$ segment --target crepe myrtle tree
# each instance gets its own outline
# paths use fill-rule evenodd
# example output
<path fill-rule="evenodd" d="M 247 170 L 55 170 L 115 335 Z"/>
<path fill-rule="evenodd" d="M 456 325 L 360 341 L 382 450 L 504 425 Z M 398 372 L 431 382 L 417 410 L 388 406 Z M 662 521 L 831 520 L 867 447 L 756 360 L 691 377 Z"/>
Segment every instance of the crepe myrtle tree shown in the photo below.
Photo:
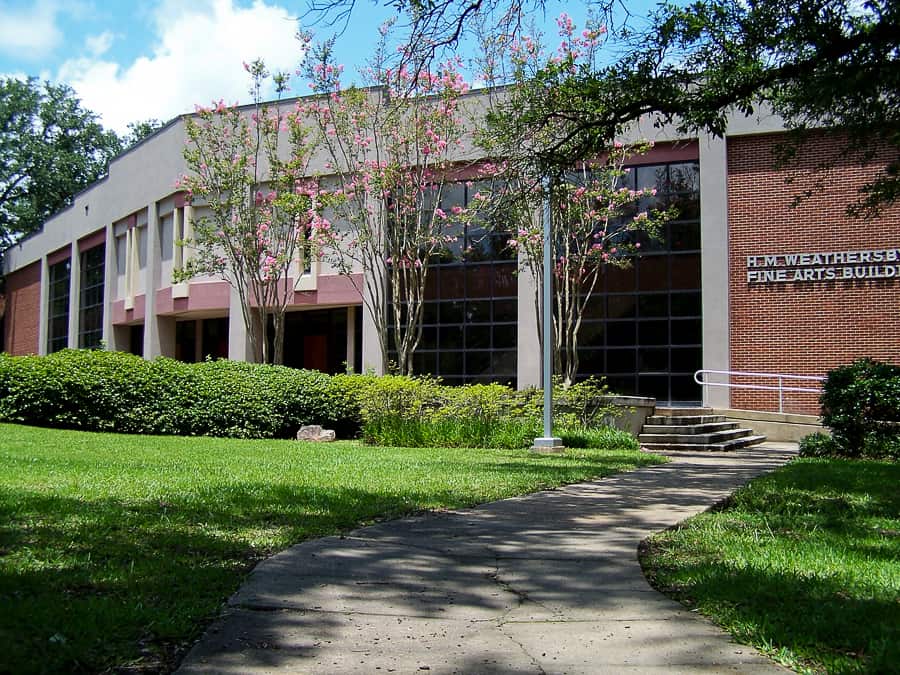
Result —
<path fill-rule="evenodd" d="M 643 142 L 625 145 L 616 143 L 601 163 L 584 163 L 563 180 L 552 180 L 543 184 L 524 181 L 512 181 L 504 200 L 515 199 L 519 204 L 508 244 L 519 253 L 520 266 L 538 280 L 544 277 L 544 241 L 541 214 L 543 200 L 549 200 L 553 289 L 552 322 L 554 369 L 566 388 L 574 383 L 579 370 L 579 336 L 585 312 L 606 266 L 627 267 L 641 251 L 641 238 L 657 238 L 665 222 L 674 215 L 673 211 L 648 209 L 645 204 L 654 201 L 656 190 L 652 188 L 633 190 L 621 184 L 629 169 L 623 165 L 631 155 L 648 150 L 651 144 Z M 537 283 L 534 298 L 539 336 L 541 332 L 542 288 Z"/>
<path fill-rule="evenodd" d="M 524 37 L 508 42 L 490 39 L 485 44 L 484 80 L 505 85 L 493 99 L 487 126 L 477 141 L 491 154 L 504 158 L 488 167 L 496 186 L 490 195 L 481 195 L 476 204 L 482 211 L 496 209 L 506 215 L 504 226 L 512 231 L 507 244 L 518 252 L 521 267 L 540 281 L 544 274 L 543 210 L 549 205 L 553 291 L 552 322 L 554 369 L 566 387 L 574 383 L 579 369 L 578 344 L 585 311 L 606 265 L 628 266 L 640 252 L 642 239 L 657 238 L 665 222 L 676 214 L 671 210 L 648 208 L 655 200 L 655 188 L 633 190 L 624 186 L 629 158 L 647 152 L 653 145 L 647 141 L 623 143 L 608 139 L 601 152 L 586 158 L 565 142 L 577 127 L 577 114 L 556 120 L 556 124 L 535 128 L 522 125 L 516 111 L 524 106 L 554 105 L 560 89 L 574 73 L 592 69 L 606 32 L 602 25 L 590 25 L 580 33 L 570 17 L 563 13 L 557 20 L 560 43 L 553 52 L 545 53 L 538 38 Z M 535 303 L 538 331 L 542 345 L 542 283 L 535 286 Z"/>
<path fill-rule="evenodd" d="M 400 375 L 413 372 L 413 355 L 421 339 L 425 290 L 431 266 L 458 239 L 459 224 L 468 214 L 460 204 L 444 211 L 440 206 L 445 187 L 459 176 L 459 167 L 451 158 L 467 133 L 461 97 L 469 90 L 455 61 L 444 62 L 435 70 L 410 71 L 406 66 L 390 68 L 385 45 L 390 25 L 385 25 L 370 67 L 363 73 L 370 87 L 342 86 L 342 68 L 333 64 L 330 42 L 319 47 L 309 73 L 315 97 L 298 108 L 318 126 L 318 142 L 328 158 L 326 169 L 333 183 L 327 195 L 332 215 L 341 222 L 341 227 L 317 229 L 317 241 L 324 258 L 356 285 L 377 331 L 383 363 L 388 364 L 392 347 L 397 354 L 393 365 Z"/>
<path fill-rule="evenodd" d="M 193 234 L 182 243 L 191 253 L 182 270 L 174 272 L 176 282 L 203 274 L 224 278 L 237 292 L 254 359 L 259 362 L 283 364 L 284 322 L 286 308 L 294 296 L 290 274 L 303 249 L 313 245 L 312 231 L 327 224 L 323 223 L 316 181 L 307 178 L 312 135 L 297 112 L 284 110 L 279 97 L 287 88 L 287 75 L 270 73 L 261 59 L 244 65 L 252 80 L 253 107 L 247 111 L 220 101 L 209 107 L 197 107 L 195 115 L 185 118 L 187 142 L 183 152 L 188 171 L 178 182 L 190 199 L 206 208 L 192 222 Z M 262 104 L 262 90 L 267 79 L 272 78 L 278 97 L 274 104 Z M 269 323 L 274 328 L 270 347 Z M 286 153 L 278 145 L 290 143 Z"/>

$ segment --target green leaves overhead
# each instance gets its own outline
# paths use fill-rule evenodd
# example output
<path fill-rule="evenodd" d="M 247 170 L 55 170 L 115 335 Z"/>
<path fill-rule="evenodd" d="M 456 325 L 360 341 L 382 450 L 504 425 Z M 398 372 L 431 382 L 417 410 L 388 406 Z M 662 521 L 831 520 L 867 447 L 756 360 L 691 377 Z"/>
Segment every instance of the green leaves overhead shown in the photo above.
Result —
<path fill-rule="evenodd" d="M 52 214 L 70 203 L 73 195 L 105 173 L 108 161 L 122 149 L 121 141 L 114 132 L 103 129 L 95 114 L 82 108 L 73 90 L 66 85 L 40 84 L 33 78 L 26 79 L 0 78 L 0 251 L 21 237 L 36 230 Z"/>

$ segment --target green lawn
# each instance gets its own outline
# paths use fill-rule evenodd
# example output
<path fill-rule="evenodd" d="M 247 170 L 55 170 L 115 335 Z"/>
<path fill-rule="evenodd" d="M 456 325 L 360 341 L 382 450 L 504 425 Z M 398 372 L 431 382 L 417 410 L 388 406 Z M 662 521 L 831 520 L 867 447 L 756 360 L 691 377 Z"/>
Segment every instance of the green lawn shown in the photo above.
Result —
<path fill-rule="evenodd" d="M 801 671 L 839 673 L 871 672 L 876 673 L 900 672 L 900 463 L 802 458 L 736 492 L 724 509 L 694 517 L 681 527 L 652 538 L 641 560 L 655 586 L 707 615 L 732 633 L 739 642 L 751 643 L 783 663 Z"/>
<path fill-rule="evenodd" d="M 0 672 L 96 671 L 130 664 L 144 672 L 170 670 L 179 651 L 195 638 L 256 561 L 305 538 L 339 532 L 373 520 L 423 510 L 466 506 L 620 471 L 664 460 L 634 451 L 569 451 L 562 455 L 536 455 L 526 451 L 370 448 L 350 441 L 319 445 L 284 441 L 245 441 L 226 439 L 132 436 L 53 430 L 0 424 Z"/>

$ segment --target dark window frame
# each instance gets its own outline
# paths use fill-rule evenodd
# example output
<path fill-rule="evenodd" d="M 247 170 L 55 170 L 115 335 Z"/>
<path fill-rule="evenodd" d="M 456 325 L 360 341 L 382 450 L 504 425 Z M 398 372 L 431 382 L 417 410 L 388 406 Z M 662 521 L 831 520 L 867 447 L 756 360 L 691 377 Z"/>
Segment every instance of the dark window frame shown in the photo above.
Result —
<path fill-rule="evenodd" d="M 52 353 L 68 347 L 69 329 L 69 320 L 71 308 L 70 298 L 71 276 L 71 257 L 49 266 L 48 273 L 47 341 L 47 352 Z M 65 307 L 64 311 L 54 311 L 57 304 Z"/>
<path fill-rule="evenodd" d="M 105 300 L 104 296 L 105 286 L 105 243 L 81 252 L 80 289 L 78 336 L 78 342 L 79 348 L 88 349 L 95 349 L 102 347 L 103 333 L 103 320 Z"/>
<path fill-rule="evenodd" d="M 674 287 L 673 274 L 677 264 L 700 254 L 699 237 L 699 179 L 695 183 L 696 191 L 672 190 L 671 167 L 693 164 L 699 176 L 699 161 L 679 161 L 664 163 L 648 163 L 627 167 L 631 170 L 623 178 L 624 186 L 635 189 L 639 169 L 658 171 L 660 167 L 666 167 L 656 193 L 660 205 L 665 206 L 676 200 L 696 201 L 697 208 L 691 208 L 698 216 L 686 218 L 677 217 L 665 225 L 661 240 L 644 248 L 644 252 L 633 263 L 633 270 L 615 278 L 605 273 L 591 299 L 601 298 L 605 313 L 602 318 L 590 319 L 591 323 L 603 325 L 602 335 L 589 346 L 579 344 L 580 379 L 591 375 L 606 376 L 611 388 L 622 394 L 655 395 L 660 403 L 692 404 L 700 402 L 700 387 L 696 387 L 691 399 L 680 396 L 685 378 L 693 375 L 693 367 L 702 357 L 702 328 L 698 329 L 695 341 L 674 342 L 673 322 L 679 322 L 676 328 L 682 338 L 687 321 L 702 321 L 702 288 L 698 272 L 696 287 Z M 666 316 L 644 316 L 641 311 L 641 298 L 665 296 Z M 666 350 L 668 369 L 642 369 L 642 358 L 649 350 L 657 354 Z M 642 345 L 642 329 L 657 331 L 664 320 L 666 327 L 667 342 Z M 680 227 L 680 232 L 690 233 L 692 226 L 697 229 L 689 241 L 697 247 L 673 248 L 672 226 Z M 664 282 L 648 287 L 646 275 L 651 267 L 666 258 Z M 691 304 L 696 302 L 695 311 L 673 314 L 676 299 L 689 296 Z M 634 306 L 628 316 L 612 316 L 606 307 L 611 299 L 619 309 Z M 631 330 L 634 334 L 633 344 L 624 344 L 623 339 Z M 628 372 L 626 366 L 632 363 L 635 367 Z M 653 385 L 654 391 L 648 391 L 645 387 Z"/>
<path fill-rule="evenodd" d="M 414 359 L 421 364 L 432 364 L 427 374 L 441 377 L 446 384 L 499 382 L 517 385 L 517 317 L 509 317 L 507 311 L 496 304 L 518 300 L 517 265 L 515 253 L 505 245 L 509 235 L 484 229 L 481 223 L 462 224 L 461 239 L 429 265 L 429 287 L 426 291 L 426 306 L 424 314 L 429 320 L 423 323 L 424 342 L 416 349 Z M 485 185 L 470 181 L 459 181 L 443 194 L 440 207 L 450 214 L 454 205 L 467 206 L 476 192 L 485 189 Z M 447 195 L 462 193 L 464 204 L 451 204 Z M 471 288 L 476 282 L 485 286 L 477 296 L 471 295 Z M 497 312 L 505 312 L 507 321 L 498 319 Z M 396 349 L 391 349 L 388 358 L 396 358 Z M 454 312 L 450 321 L 446 320 L 450 309 Z M 453 363 L 454 368 L 441 367 Z"/>

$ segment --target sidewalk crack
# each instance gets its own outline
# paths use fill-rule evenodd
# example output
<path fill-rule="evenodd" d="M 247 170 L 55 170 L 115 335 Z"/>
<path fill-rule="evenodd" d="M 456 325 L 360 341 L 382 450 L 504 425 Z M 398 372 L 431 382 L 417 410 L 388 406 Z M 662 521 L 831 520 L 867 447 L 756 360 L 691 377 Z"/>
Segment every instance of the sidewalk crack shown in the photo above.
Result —
<path fill-rule="evenodd" d="M 516 588 L 510 583 L 501 578 L 500 569 L 500 557 L 495 558 L 494 571 L 484 575 L 505 592 L 516 596 L 517 600 L 517 604 L 504 612 L 501 616 L 491 620 L 499 627 L 503 626 L 512 612 L 521 607 L 526 603 L 531 603 L 553 614 L 558 614 L 543 603 L 533 599 L 526 591 Z"/>
<path fill-rule="evenodd" d="M 499 628 L 501 634 L 503 635 L 513 643 L 518 646 L 521 651 L 530 661 L 540 675 L 546 675 L 546 672 L 539 661 L 530 653 L 523 643 L 513 637 L 504 631 L 503 630 L 502 625 Z"/>

